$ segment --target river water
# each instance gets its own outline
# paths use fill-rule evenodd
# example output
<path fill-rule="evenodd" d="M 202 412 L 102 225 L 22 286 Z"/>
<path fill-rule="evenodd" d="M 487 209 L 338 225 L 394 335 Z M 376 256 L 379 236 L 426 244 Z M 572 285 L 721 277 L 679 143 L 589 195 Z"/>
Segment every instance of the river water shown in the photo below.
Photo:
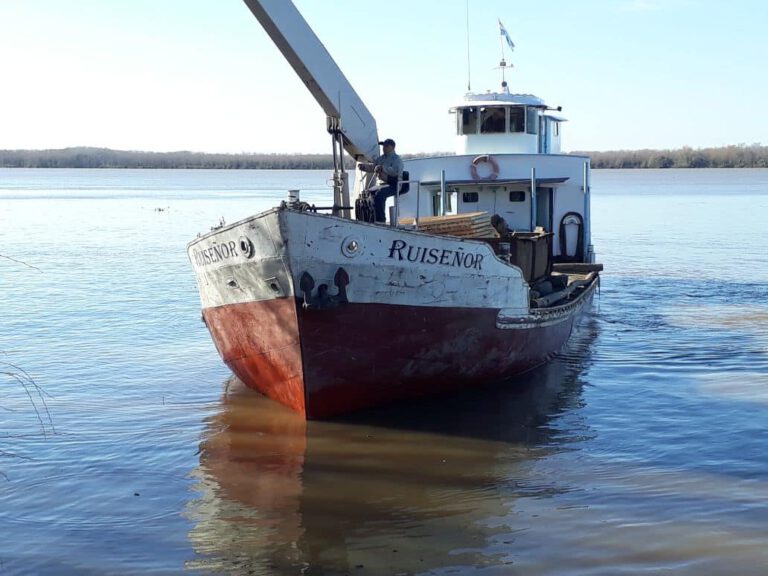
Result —
<path fill-rule="evenodd" d="M 184 571 L 227 574 L 385 575 L 398 574 L 765 574 L 768 565 L 768 170 L 697 170 L 595 171 L 593 181 L 593 242 L 605 270 L 600 296 L 564 351 L 548 365 L 505 385 L 372 411 L 333 422 L 307 422 L 231 379 L 202 324 L 195 281 L 185 254 L 185 243 L 223 218 L 230 222 L 275 204 L 289 188 L 301 188 L 307 201 L 327 202 L 327 172 L 260 171 L 0 170 L 0 383 L 0 574 L 176 574 Z"/>

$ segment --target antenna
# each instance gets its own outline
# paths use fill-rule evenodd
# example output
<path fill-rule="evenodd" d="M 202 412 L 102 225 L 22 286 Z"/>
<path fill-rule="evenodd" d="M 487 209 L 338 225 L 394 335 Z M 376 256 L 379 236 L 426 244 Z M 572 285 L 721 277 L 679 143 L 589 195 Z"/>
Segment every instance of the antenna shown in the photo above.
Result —
<path fill-rule="evenodd" d="M 470 55 L 470 41 L 469 18 L 469 0 L 466 0 L 466 27 L 467 49 L 467 73 L 468 79 L 467 86 L 467 90 L 471 92 L 471 78 Z"/>

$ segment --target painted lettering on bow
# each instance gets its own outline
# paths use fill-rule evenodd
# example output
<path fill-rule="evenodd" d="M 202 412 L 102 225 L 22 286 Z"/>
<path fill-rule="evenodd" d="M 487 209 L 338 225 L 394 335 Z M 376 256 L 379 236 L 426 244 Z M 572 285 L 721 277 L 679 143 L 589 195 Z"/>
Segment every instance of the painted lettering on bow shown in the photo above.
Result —
<path fill-rule="evenodd" d="M 408 244 L 405 240 L 393 240 L 389 252 L 389 258 L 401 261 L 406 260 L 410 262 L 432 265 L 438 265 L 478 270 L 482 269 L 482 263 L 484 255 L 465 251 L 461 246 L 455 250 L 448 249 L 430 248 Z"/>
<path fill-rule="evenodd" d="M 238 253 L 236 249 L 236 244 L 233 240 L 226 243 L 216 244 L 206 249 L 199 250 L 193 248 L 193 257 L 196 265 L 201 267 L 226 260 L 230 258 L 237 257 Z"/>

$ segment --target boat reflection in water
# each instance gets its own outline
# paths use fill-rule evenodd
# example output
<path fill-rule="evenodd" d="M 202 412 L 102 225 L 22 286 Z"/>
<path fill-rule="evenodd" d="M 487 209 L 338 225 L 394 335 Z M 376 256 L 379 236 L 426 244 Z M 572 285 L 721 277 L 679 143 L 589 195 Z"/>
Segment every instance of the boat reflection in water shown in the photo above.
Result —
<path fill-rule="evenodd" d="M 463 570 L 511 563 L 510 554 L 515 538 L 515 506 L 521 497 L 546 497 L 556 493 L 554 479 L 533 465 L 548 455 L 568 449 L 568 443 L 590 433 L 578 419 L 568 419 L 567 428 L 558 422 L 580 404 L 581 371 L 589 362 L 589 345 L 596 333 L 595 323 L 587 320 L 563 353 L 547 365 L 506 385 L 440 399 L 381 409 L 334 422 L 310 421 L 249 389 L 234 378 L 227 383 L 219 411 L 210 418 L 201 446 L 199 469 L 195 470 L 200 496 L 188 505 L 188 514 L 196 523 L 189 536 L 199 557 L 186 563 L 188 568 L 224 573 L 381 574 L 412 573 L 452 567 Z"/>

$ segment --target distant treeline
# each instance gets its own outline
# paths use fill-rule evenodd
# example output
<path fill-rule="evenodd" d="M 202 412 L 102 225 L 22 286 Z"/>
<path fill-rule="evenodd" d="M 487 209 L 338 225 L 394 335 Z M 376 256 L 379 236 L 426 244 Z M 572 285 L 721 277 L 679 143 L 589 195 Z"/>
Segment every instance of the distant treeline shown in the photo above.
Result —
<path fill-rule="evenodd" d="M 162 153 L 156 152 L 124 151 L 101 148 L 78 147 L 53 150 L 0 150 L 0 168 L 117 168 L 182 169 L 333 169 L 333 160 L 331 154 L 213 154 L 183 151 Z M 675 150 L 598 151 L 573 153 L 591 156 L 592 168 L 768 168 L 768 147 L 756 144 L 696 149 L 686 147 Z M 353 167 L 353 161 L 345 156 L 345 163 L 348 168 Z M 404 155 L 404 158 L 423 156 L 428 154 Z"/>
<path fill-rule="evenodd" d="M 0 167 L 39 168 L 120 168 L 181 169 L 328 169 L 333 167 L 333 160 L 331 154 L 214 154 L 183 151 L 162 153 L 156 152 L 126 151 L 98 148 L 79 147 L 53 150 L 0 150 Z"/>
<path fill-rule="evenodd" d="M 673 150 L 642 150 L 630 151 L 626 150 L 593 152 L 578 152 L 591 157 L 591 167 L 598 169 L 627 168 L 768 168 L 768 146 L 755 145 L 738 145 L 714 148 L 693 149 L 689 147 Z"/>

